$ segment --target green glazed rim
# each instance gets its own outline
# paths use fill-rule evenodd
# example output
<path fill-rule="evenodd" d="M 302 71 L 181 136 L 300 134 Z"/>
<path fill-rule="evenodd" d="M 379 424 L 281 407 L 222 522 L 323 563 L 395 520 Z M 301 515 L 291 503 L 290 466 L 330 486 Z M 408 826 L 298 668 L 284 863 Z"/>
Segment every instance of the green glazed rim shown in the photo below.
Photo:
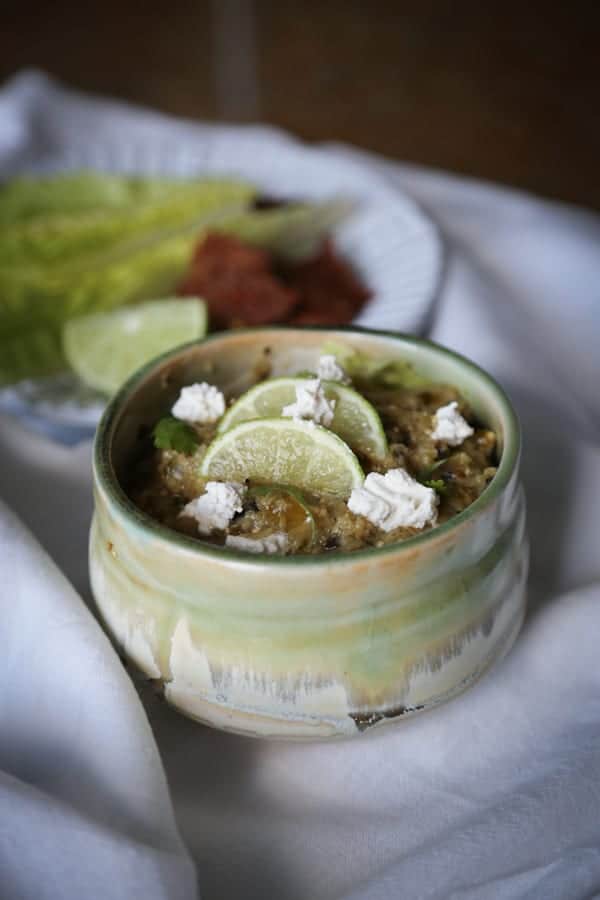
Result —
<path fill-rule="evenodd" d="M 155 358 L 132 375 L 109 402 L 97 429 L 94 446 L 94 466 L 99 485 L 133 527 L 151 536 L 162 538 L 173 544 L 198 555 L 243 564 L 252 569 L 268 566 L 301 566 L 326 567 L 410 552 L 449 533 L 487 508 L 509 483 L 518 465 L 521 446 L 521 433 L 518 418 L 506 393 L 488 373 L 466 357 L 432 341 L 401 333 L 350 326 L 329 327 L 323 326 L 292 327 L 282 326 L 261 326 L 263 327 L 237 329 L 233 332 L 216 332 L 202 339 L 186 343 Z M 455 360 L 491 389 L 497 400 L 507 425 L 502 454 L 496 475 L 480 496 L 467 508 L 446 522 L 424 533 L 393 544 L 349 552 L 338 552 L 327 554 L 279 556 L 275 555 L 254 556 L 235 550 L 205 543 L 170 529 L 142 511 L 131 501 L 120 486 L 111 461 L 112 437 L 123 407 L 146 377 L 156 368 L 192 348 L 238 334 L 258 334 L 265 331 L 343 333 L 389 338 L 403 343 L 425 348 Z"/>

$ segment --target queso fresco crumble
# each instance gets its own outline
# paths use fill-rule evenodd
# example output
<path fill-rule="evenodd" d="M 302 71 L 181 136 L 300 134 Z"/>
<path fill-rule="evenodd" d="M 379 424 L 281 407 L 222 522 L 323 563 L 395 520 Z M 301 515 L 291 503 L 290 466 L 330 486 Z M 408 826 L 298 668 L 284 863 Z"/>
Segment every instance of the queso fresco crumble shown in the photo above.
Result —
<path fill-rule="evenodd" d="M 476 500 L 497 473 L 497 434 L 477 421 L 463 397 L 453 386 L 426 382 L 404 362 L 374 360 L 345 348 L 338 354 L 323 352 L 314 371 L 277 378 L 266 377 L 239 398 L 225 398 L 218 386 L 204 382 L 183 386 L 168 415 L 153 425 L 153 439 L 143 449 L 125 487 L 132 500 L 149 515 L 170 528 L 197 539 L 252 554 L 316 554 L 376 547 L 404 540 L 451 519 Z"/>

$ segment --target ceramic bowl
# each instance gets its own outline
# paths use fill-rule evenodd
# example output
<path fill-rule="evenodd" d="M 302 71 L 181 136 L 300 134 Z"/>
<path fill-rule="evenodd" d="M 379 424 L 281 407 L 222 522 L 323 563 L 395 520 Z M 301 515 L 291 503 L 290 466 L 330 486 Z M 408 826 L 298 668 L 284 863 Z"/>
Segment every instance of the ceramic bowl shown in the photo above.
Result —
<path fill-rule="evenodd" d="M 490 376 L 463 357 L 431 343 L 406 336 L 353 329 L 268 329 L 220 333 L 162 356 L 133 376 L 109 405 L 97 433 L 94 464 L 95 510 L 90 542 L 92 586 L 98 609 L 113 639 L 149 678 L 156 680 L 167 700 L 188 716 L 213 726 L 250 735 L 300 739 L 346 737 L 385 727 L 449 699 L 469 686 L 511 647 L 524 616 L 527 561 L 524 497 L 519 481 L 520 428 L 508 398 Z M 257 362 L 268 346 L 274 375 L 313 368 L 325 339 L 346 344 L 372 356 L 407 360 L 427 378 L 456 385 L 479 418 L 498 433 L 502 455 L 496 477 L 474 504 L 447 523 L 402 543 L 345 554 L 259 558 L 205 544 L 171 531 L 135 508 L 120 484 L 151 425 L 170 408 L 182 385 L 207 379 L 229 394 L 238 394 L 251 384 Z"/>

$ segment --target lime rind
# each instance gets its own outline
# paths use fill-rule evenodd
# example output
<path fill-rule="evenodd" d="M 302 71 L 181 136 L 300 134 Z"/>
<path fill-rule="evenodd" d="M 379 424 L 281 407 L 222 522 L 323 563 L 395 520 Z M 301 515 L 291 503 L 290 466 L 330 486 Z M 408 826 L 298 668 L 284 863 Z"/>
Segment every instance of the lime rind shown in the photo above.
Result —
<path fill-rule="evenodd" d="M 301 382 L 302 378 L 290 377 L 276 377 L 256 384 L 238 398 L 227 411 L 220 421 L 218 427 L 218 433 L 223 433 L 238 424 L 245 421 L 262 418 L 274 418 L 279 415 L 284 406 L 295 401 L 295 385 Z"/>
<path fill-rule="evenodd" d="M 347 498 L 353 489 L 363 484 L 364 473 L 354 452 L 341 438 L 326 428 L 312 423 L 283 418 L 260 418 L 242 422 L 217 436 L 209 446 L 202 461 L 200 473 L 203 477 L 223 481 L 252 481 L 263 484 L 281 483 L 311 492 Z"/>
<path fill-rule="evenodd" d="M 362 395 L 352 388 L 333 381 L 322 381 L 326 398 L 336 400 L 333 420 L 328 427 L 357 453 L 372 458 L 384 458 L 388 451 L 387 441 L 381 420 L 376 410 Z M 298 376 L 272 378 L 253 386 L 231 406 L 219 423 L 218 432 L 223 433 L 241 422 L 246 421 L 280 416 L 284 406 L 293 403 L 296 398 L 296 390 L 306 379 Z"/>

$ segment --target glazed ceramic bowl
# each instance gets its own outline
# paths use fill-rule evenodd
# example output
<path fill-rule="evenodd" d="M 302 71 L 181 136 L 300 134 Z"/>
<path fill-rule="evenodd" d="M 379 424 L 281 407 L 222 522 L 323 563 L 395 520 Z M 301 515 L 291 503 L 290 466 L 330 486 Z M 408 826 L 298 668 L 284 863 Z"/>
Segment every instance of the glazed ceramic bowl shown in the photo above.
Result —
<path fill-rule="evenodd" d="M 92 587 L 101 616 L 116 642 L 147 676 L 157 681 L 167 700 L 187 715 L 212 726 L 256 736 L 303 739 L 341 737 L 390 726 L 409 715 L 444 702 L 469 686 L 510 648 L 524 616 L 527 561 L 524 500 L 518 477 L 520 435 L 517 419 L 502 389 L 484 372 L 464 358 L 431 343 L 404 336 L 351 329 L 268 329 L 220 333 L 165 355 L 137 373 L 111 402 L 98 429 L 95 451 L 95 512 L 90 541 Z M 461 391 L 480 420 L 497 431 L 502 455 L 496 476 L 476 502 L 446 524 L 398 544 L 345 554 L 259 558 L 200 542 L 171 531 L 135 508 L 120 485 L 150 428 L 170 408 L 182 385 L 206 379 L 234 396 L 253 383 L 255 367 L 268 347 L 274 375 L 314 368 L 325 340 L 334 340 L 376 357 L 406 359 L 428 379 L 453 384 Z"/>

